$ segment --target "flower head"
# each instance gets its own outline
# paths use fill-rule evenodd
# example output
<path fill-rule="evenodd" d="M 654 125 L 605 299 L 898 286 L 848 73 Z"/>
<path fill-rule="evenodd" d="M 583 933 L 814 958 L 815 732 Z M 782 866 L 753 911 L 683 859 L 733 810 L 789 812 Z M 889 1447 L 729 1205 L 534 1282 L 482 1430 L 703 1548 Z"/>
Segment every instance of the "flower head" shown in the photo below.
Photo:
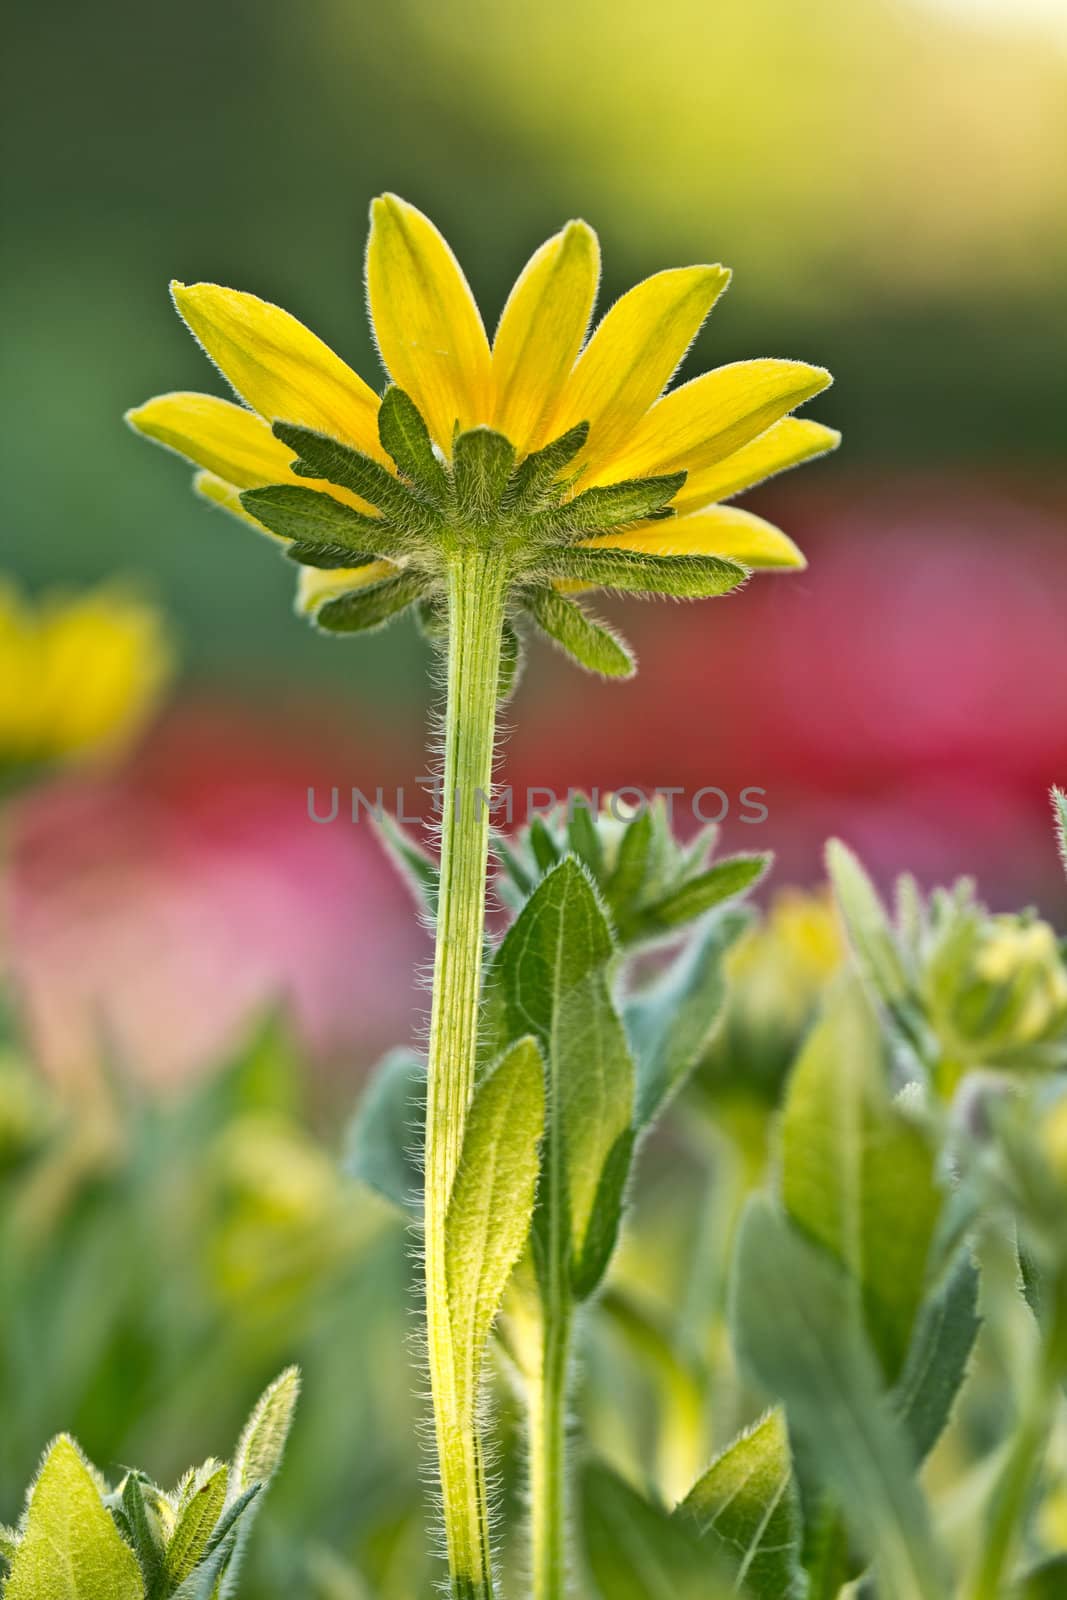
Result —
<path fill-rule="evenodd" d="M 154 707 L 170 669 L 171 652 L 159 614 L 136 598 L 106 587 L 71 598 L 51 598 L 33 607 L 22 599 L 10 582 L 0 580 L 0 787 L 21 782 L 39 771 L 111 753 L 133 737 Z"/>
<path fill-rule="evenodd" d="M 414 605 L 429 625 L 443 602 L 443 576 L 454 553 L 471 545 L 498 548 L 507 560 L 512 602 L 585 667 L 613 676 L 633 671 L 629 651 L 572 597 L 591 588 L 691 597 L 722 594 L 743 582 L 753 568 L 802 568 L 805 560 L 785 534 L 752 514 L 721 502 L 763 479 L 837 446 L 836 431 L 790 414 L 831 382 L 825 370 L 790 360 L 753 360 L 729 364 L 663 393 L 730 276 L 720 265 L 657 272 L 616 301 L 587 339 L 599 278 L 599 243 L 586 223 L 572 222 L 535 251 L 509 296 L 491 344 L 461 267 L 433 223 L 408 203 L 388 194 L 374 202 L 366 268 L 369 309 L 389 384 L 382 398 L 295 318 L 254 296 L 208 284 L 172 286 L 177 310 L 245 404 L 187 392 L 160 396 L 128 414 L 132 426 L 196 463 L 198 492 L 279 539 L 300 566 L 299 604 L 330 632 L 374 628 Z"/>

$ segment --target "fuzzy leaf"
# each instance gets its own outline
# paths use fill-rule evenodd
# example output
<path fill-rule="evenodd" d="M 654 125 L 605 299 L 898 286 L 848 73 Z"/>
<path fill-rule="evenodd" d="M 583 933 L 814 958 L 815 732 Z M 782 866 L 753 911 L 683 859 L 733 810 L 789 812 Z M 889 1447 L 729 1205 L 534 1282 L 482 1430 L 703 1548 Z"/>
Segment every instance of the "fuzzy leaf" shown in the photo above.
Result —
<path fill-rule="evenodd" d="M 159 1524 L 149 1510 L 143 1490 L 141 1476 L 134 1471 L 127 1475 L 122 1491 L 122 1506 L 130 1531 L 134 1548 L 143 1576 L 147 1593 L 151 1597 L 155 1595 L 164 1572 L 163 1547 Z"/>
<path fill-rule="evenodd" d="M 557 480 L 588 441 L 589 423 L 580 422 L 541 449 L 526 456 L 515 470 L 505 492 L 503 504 L 509 512 L 532 513 L 554 502 L 563 486 Z"/>
<path fill-rule="evenodd" d="M 229 1472 L 228 1464 L 220 1463 L 192 1490 L 179 1515 L 165 1553 L 165 1568 L 169 1584 L 175 1585 L 185 1580 L 203 1558 L 226 1501 Z"/>
<path fill-rule="evenodd" d="M 514 465 L 515 451 L 509 439 L 487 427 L 478 427 L 457 435 L 453 448 L 453 479 L 459 515 L 468 523 L 483 525 L 492 521 L 499 512 L 502 498 Z"/>
<path fill-rule="evenodd" d="M 853 852 L 835 838 L 826 847 L 826 865 L 833 889 L 861 970 L 877 995 L 891 1007 L 898 1007 L 907 997 L 909 987 L 908 980 L 884 907 L 867 873 Z"/>
<path fill-rule="evenodd" d="M 436 511 L 410 490 L 381 463 L 315 430 L 282 422 L 274 422 L 274 435 L 298 455 L 291 469 L 297 476 L 321 479 L 347 489 L 377 508 L 399 528 L 435 532 L 440 520 Z"/>
<path fill-rule="evenodd" d="M 700 1060 L 718 1024 L 726 994 L 723 964 L 728 951 L 749 924 L 750 915 L 735 910 L 711 920 L 706 928 L 695 934 L 661 976 L 626 1000 L 624 1020 L 637 1072 L 636 1124 L 641 1130 L 652 1124 Z"/>
<path fill-rule="evenodd" d="M 240 498 L 245 510 L 275 534 L 298 543 L 348 551 L 351 558 L 347 564 L 353 566 L 366 564 L 377 555 L 398 554 L 398 536 L 382 519 L 367 516 L 336 500 L 328 494 L 296 485 L 273 485 L 242 491 Z"/>
<path fill-rule="evenodd" d="M 587 588 L 605 588 L 622 592 L 689 598 L 704 598 L 724 594 L 745 582 L 749 574 L 744 568 L 729 560 L 711 556 L 661 556 L 621 549 L 604 547 L 596 549 L 582 546 L 548 551 L 544 557 L 546 576 L 579 584 Z"/>
<path fill-rule="evenodd" d="M 289 1367 L 267 1388 L 252 1411 L 241 1436 L 233 1462 L 229 1487 L 231 1502 L 235 1493 L 242 1493 L 256 1484 L 268 1484 L 279 1468 L 300 1390 L 300 1376 L 297 1367 Z"/>
<path fill-rule="evenodd" d="M 402 1211 L 421 1215 L 423 1182 L 421 1158 L 424 1138 L 426 1083 L 425 1065 L 415 1053 L 403 1047 L 389 1052 L 372 1071 L 346 1137 L 343 1171 L 364 1183 Z"/>
<path fill-rule="evenodd" d="M 576 860 L 567 857 L 541 880 L 497 951 L 487 983 L 486 1032 L 497 1052 L 525 1033 L 533 1033 L 540 1046 L 550 1085 L 544 1180 L 538 1207 L 539 1226 L 553 1203 L 565 1208 L 563 1226 L 573 1262 L 582 1258 L 605 1165 L 621 1134 L 632 1125 L 633 1069 L 624 1033 L 608 988 L 606 970 L 614 952 L 612 934 L 590 879 Z"/>
<path fill-rule="evenodd" d="M 684 471 L 667 475 L 637 479 L 587 489 L 561 507 L 552 522 L 553 531 L 558 537 L 588 536 L 644 519 L 665 508 L 684 483 L 687 475 Z"/>
<path fill-rule="evenodd" d="M 16 1552 L 19 1540 L 16 1530 L 0 1524 L 0 1560 L 10 1564 Z"/>
<path fill-rule="evenodd" d="M 330 571 L 351 569 L 371 565 L 378 558 L 369 553 L 359 554 L 342 545 L 295 541 L 283 547 L 282 553 L 287 559 L 299 565 Z"/>
<path fill-rule="evenodd" d="M 651 904 L 638 907 L 623 921 L 619 931 L 624 942 L 655 937 L 669 933 L 701 916 L 722 903 L 753 888 L 767 872 L 772 859 L 770 855 L 739 855 L 721 860 Z"/>
<path fill-rule="evenodd" d="M 800 1513 L 792 1478 L 792 1463 L 784 1418 L 781 1410 L 773 1410 L 752 1428 L 743 1433 L 718 1456 L 676 1510 L 675 1516 L 696 1526 L 702 1538 L 717 1547 L 733 1569 L 735 1589 L 747 1591 L 763 1600 L 793 1600 L 799 1591 Z"/>
<path fill-rule="evenodd" d="M 445 1255 L 452 1326 L 456 1348 L 465 1354 L 466 1364 L 457 1381 L 466 1388 L 467 1405 L 474 1405 L 482 1353 L 509 1279 L 528 1239 L 539 1172 L 539 1149 L 544 1127 L 545 1102 L 544 1071 L 537 1043 L 528 1036 L 514 1045 L 477 1087 L 468 1115 L 461 1159 L 449 1203 L 445 1225 Z"/>
<path fill-rule="evenodd" d="M 392 384 L 384 393 L 378 415 L 378 427 L 381 444 L 403 474 L 410 479 L 440 507 L 446 503 L 449 492 L 447 473 L 435 453 L 427 426 L 415 403 L 402 389 Z"/>
<path fill-rule="evenodd" d="M 837 986 L 805 1044 L 790 1078 L 781 1129 L 781 1181 L 784 1206 L 795 1223 L 843 1266 L 857 1289 L 868 1334 L 888 1383 L 894 1383 L 904 1364 L 925 1285 L 927 1262 L 942 1203 L 935 1176 L 935 1157 L 925 1135 L 890 1098 L 881 1036 L 862 990 L 855 981 Z"/>
<path fill-rule="evenodd" d="M 595 1293 L 607 1271 L 617 1243 L 625 1204 L 625 1196 L 633 1161 L 636 1138 L 633 1128 L 627 1127 L 622 1131 L 605 1159 L 580 1253 L 571 1264 L 571 1288 L 576 1300 L 583 1301 Z"/>
<path fill-rule="evenodd" d="M 579 796 L 571 803 L 568 821 L 567 836 L 569 847 L 585 864 L 596 878 L 603 866 L 603 849 L 591 803 L 583 796 Z"/>
<path fill-rule="evenodd" d="M 541 630 L 583 668 L 606 677 L 631 678 L 637 667 L 629 648 L 608 628 L 591 620 L 577 603 L 549 586 L 528 589 L 523 596 L 523 603 Z"/>
<path fill-rule="evenodd" d="M 614 866 L 604 887 L 605 898 L 614 915 L 617 927 L 623 921 L 631 903 L 639 897 L 644 886 L 651 862 L 655 825 L 651 807 L 646 804 L 640 808 L 627 824 L 621 838 Z"/>
<path fill-rule="evenodd" d="M 978 1273 L 965 1249 L 937 1293 L 925 1302 L 919 1315 L 904 1369 L 892 1393 L 893 1403 L 912 1442 L 917 1460 L 922 1462 L 935 1445 L 948 1422 L 954 1402 L 965 1378 L 981 1321 L 978 1312 Z"/>
<path fill-rule="evenodd" d="M 418 572 L 405 572 L 326 602 L 315 614 L 315 625 L 326 632 L 345 633 L 373 631 L 385 626 L 425 594 L 429 586 L 429 580 Z"/>
<path fill-rule="evenodd" d="M 886 1401 L 878 1366 L 855 1315 L 853 1290 L 840 1268 L 797 1233 L 760 1195 L 749 1200 L 741 1226 L 734 1271 L 732 1321 L 736 1347 L 742 1364 L 774 1398 L 784 1401 L 791 1433 L 801 1438 L 822 1479 L 839 1502 L 858 1540 L 878 1563 L 887 1594 L 919 1600 L 945 1600 L 924 1498 L 912 1474 L 912 1448 Z"/>
<path fill-rule="evenodd" d="M 645 1499 L 608 1468 L 594 1462 L 583 1472 L 580 1522 L 588 1565 L 601 1600 L 724 1600 L 734 1592 L 727 1578 L 716 1573 L 714 1557 L 692 1526 Z"/>
<path fill-rule="evenodd" d="M 58 1437 L 47 1453 L 38 1476 L 30 1492 L 24 1528 L 4 1589 L 5 1600 L 110 1600 L 143 1600 L 144 1585 L 136 1557 L 121 1537 L 109 1511 L 104 1506 L 97 1483 L 73 1441 L 65 1435 Z"/>

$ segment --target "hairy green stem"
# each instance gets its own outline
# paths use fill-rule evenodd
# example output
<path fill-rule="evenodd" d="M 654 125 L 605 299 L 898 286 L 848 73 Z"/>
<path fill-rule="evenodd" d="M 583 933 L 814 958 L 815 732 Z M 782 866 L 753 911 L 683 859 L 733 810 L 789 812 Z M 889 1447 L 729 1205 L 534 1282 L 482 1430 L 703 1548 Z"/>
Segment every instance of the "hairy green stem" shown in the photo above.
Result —
<path fill-rule="evenodd" d="M 445 1534 L 454 1600 L 488 1600 L 493 1590 L 484 1464 L 473 1396 L 464 1378 L 473 1354 L 455 1348 L 450 1320 L 445 1245 L 447 1208 L 461 1154 L 467 1112 L 473 1090 L 479 1016 L 492 770 L 501 643 L 507 573 L 498 554 L 466 550 L 454 556 L 449 573 L 449 625 L 441 854 L 427 1087 L 424 1232 L 427 1344 Z"/>
<path fill-rule="evenodd" d="M 540 1371 L 529 1385 L 529 1423 L 531 1534 L 533 1580 L 533 1600 L 563 1600 L 567 1587 L 566 1504 L 567 1500 L 566 1433 L 573 1309 L 565 1296 L 552 1307 L 545 1307 Z"/>

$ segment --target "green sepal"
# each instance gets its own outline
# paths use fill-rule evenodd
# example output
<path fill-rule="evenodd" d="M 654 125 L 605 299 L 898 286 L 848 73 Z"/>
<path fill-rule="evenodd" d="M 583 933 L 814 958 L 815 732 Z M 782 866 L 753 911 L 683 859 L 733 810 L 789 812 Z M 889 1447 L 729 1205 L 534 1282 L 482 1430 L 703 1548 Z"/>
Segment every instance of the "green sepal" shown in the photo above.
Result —
<path fill-rule="evenodd" d="M 327 602 L 319 608 L 314 617 L 315 625 L 323 631 L 339 634 L 374 631 L 388 625 L 393 619 L 426 594 L 431 580 L 419 572 L 403 572 L 398 575 L 350 592 Z"/>
<path fill-rule="evenodd" d="M 619 936 L 623 943 L 653 938 L 671 933 L 726 901 L 751 889 L 764 877 L 772 861 L 771 854 L 739 854 L 719 861 L 697 876 L 686 881 L 659 900 L 639 906 L 620 919 Z"/>
<path fill-rule="evenodd" d="M 635 1119 L 639 1130 L 651 1126 L 700 1061 L 720 1021 L 726 996 L 725 957 L 752 920 L 748 911 L 734 909 L 712 919 L 688 941 L 667 969 L 643 989 L 628 997 L 623 1013 L 637 1077 Z"/>
<path fill-rule="evenodd" d="M 506 437 L 487 427 L 477 427 L 458 434 L 454 440 L 452 469 L 457 511 L 460 520 L 468 525 L 483 526 L 491 522 L 499 513 L 502 498 L 513 469 L 515 457 L 514 447 Z"/>
<path fill-rule="evenodd" d="M 441 526 L 439 513 L 428 502 L 411 490 L 378 461 L 317 431 L 284 422 L 275 422 L 272 429 L 276 437 L 298 454 L 291 469 L 297 476 L 321 479 L 347 489 L 379 509 L 398 529 L 418 534 L 434 535 Z"/>
<path fill-rule="evenodd" d="M 408 1048 L 398 1048 L 388 1053 L 371 1072 L 359 1104 L 346 1133 L 342 1169 L 349 1176 L 361 1181 L 403 1213 L 418 1217 L 422 1211 L 423 1179 L 422 1161 L 425 1136 L 426 1075 L 424 1062 Z"/>
<path fill-rule="evenodd" d="M 379 558 L 372 552 L 360 553 L 342 545 L 295 541 L 285 546 L 282 553 L 288 559 L 300 565 L 325 570 L 355 569 L 375 562 Z"/>
<path fill-rule="evenodd" d="M 279 484 L 242 491 L 239 498 L 246 511 L 278 536 L 305 544 L 344 548 L 357 557 L 348 564 L 358 565 L 374 557 L 361 553 L 369 551 L 376 555 L 400 554 L 402 542 L 396 532 L 380 519 L 366 515 L 336 500 L 327 493 L 294 485 Z"/>
<path fill-rule="evenodd" d="M 568 547 L 544 551 L 540 557 L 546 577 L 579 583 L 588 588 L 606 588 L 621 592 L 671 596 L 677 598 L 707 598 L 727 593 L 745 582 L 750 574 L 734 561 L 712 556 L 663 556 L 612 547 Z"/>
<path fill-rule="evenodd" d="M 618 1240 L 625 1204 L 626 1190 L 633 1164 L 636 1136 L 633 1128 L 626 1128 L 618 1137 L 604 1161 L 588 1225 L 580 1251 L 572 1261 L 570 1278 L 572 1293 L 578 1302 L 586 1300 L 597 1290 L 606 1274 Z"/>
<path fill-rule="evenodd" d="M 580 422 L 539 450 L 527 455 L 514 471 L 503 498 L 503 509 L 520 514 L 530 514 L 556 503 L 567 485 L 560 482 L 560 476 L 587 442 L 590 429 L 589 422 Z"/>
<path fill-rule="evenodd" d="M 528 1036 L 516 1042 L 478 1084 L 467 1115 L 462 1152 L 447 1210 L 444 1249 L 452 1330 L 456 1348 L 473 1359 L 473 1368 L 459 1383 L 471 1382 L 471 1389 L 462 1396 L 465 1408 L 474 1406 L 477 1396 L 478 1373 L 485 1344 L 510 1278 L 528 1239 L 538 1179 L 545 1110 L 544 1070 L 537 1042 Z"/>
<path fill-rule="evenodd" d="M 503 702 L 507 700 L 513 695 L 521 680 L 525 658 L 523 642 L 517 630 L 509 619 L 505 619 L 502 630 L 501 640 L 498 691 L 498 699 Z"/>
<path fill-rule="evenodd" d="M 687 473 L 683 472 L 626 481 L 589 488 L 564 504 L 551 519 L 551 527 L 556 537 L 589 536 L 642 520 L 668 507 L 669 502 L 685 483 Z"/>
<path fill-rule="evenodd" d="M 609 678 L 630 678 L 636 670 L 636 662 L 628 647 L 609 628 L 592 620 L 577 603 L 549 585 L 530 588 L 523 593 L 523 604 L 540 629 L 582 668 Z"/>
<path fill-rule="evenodd" d="M 801 1546 L 800 1510 L 793 1480 L 791 1455 L 784 1414 L 776 1408 L 731 1443 L 716 1458 L 674 1512 L 675 1517 L 693 1524 L 733 1570 L 737 1586 L 745 1593 L 773 1600 L 795 1600 L 801 1592 L 800 1550 Z"/>
<path fill-rule="evenodd" d="M 413 400 L 401 389 L 392 384 L 383 395 L 378 415 L 379 438 L 383 447 L 395 463 L 399 471 L 409 479 L 440 508 L 444 508 L 449 498 L 449 481 L 446 471 L 435 453 L 427 425 Z"/>

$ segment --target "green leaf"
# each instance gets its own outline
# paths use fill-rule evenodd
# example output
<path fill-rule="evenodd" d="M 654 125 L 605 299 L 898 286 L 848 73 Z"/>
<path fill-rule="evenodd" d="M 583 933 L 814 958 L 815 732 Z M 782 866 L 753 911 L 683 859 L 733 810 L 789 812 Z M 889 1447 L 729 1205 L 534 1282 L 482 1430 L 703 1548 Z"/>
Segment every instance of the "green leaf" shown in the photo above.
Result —
<path fill-rule="evenodd" d="M 762 1600 L 793 1600 L 799 1591 L 800 1511 L 792 1479 L 792 1464 L 784 1415 L 777 1408 L 740 1436 L 721 1453 L 693 1487 L 674 1514 L 698 1527 L 701 1537 L 715 1545 L 733 1570 L 735 1588 L 748 1590 Z"/>
<path fill-rule="evenodd" d="M 897 1007 L 907 999 L 910 985 L 884 907 L 869 877 L 856 856 L 840 840 L 832 839 L 826 846 L 826 865 L 834 892 L 861 970 L 876 994 L 891 1007 Z"/>
<path fill-rule="evenodd" d="M 1057 787 L 1052 787 L 1051 796 L 1055 819 L 1058 848 L 1066 872 L 1067 870 L 1067 792 Z"/>
<path fill-rule="evenodd" d="M 765 876 L 773 858 L 769 854 L 749 855 L 740 854 L 721 860 L 651 904 L 637 907 L 624 921 L 619 935 L 626 942 L 666 935 L 726 901 L 750 890 Z"/>
<path fill-rule="evenodd" d="M 348 489 L 375 507 L 400 530 L 434 535 L 440 527 L 440 517 L 437 511 L 404 484 L 381 463 L 317 431 L 284 422 L 274 422 L 274 435 L 298 454 L 291 470 L 298 476 L 320 479 Z"/>
<path fill-rule="evenodd" d="M 350 558 L 348 565 L 364 565 L 376 556 L 400 553 L 397 532 L 379 518 L 366 515 L 338 501 L 327 493 L 294 485 L 273 485 L 243 491 L 239 498 L 246 511 L 278 536 L 301 543 L 348 550 Z"/>
<path fill-rule="evenodd" d="M 711 556 L 663 556 L 609 547 L 548 550 L 544 556 L 545 575 L 551 578 L 577 582 L 589 588 L 605 588 L 627 593 L 670 596 L 680 598 L 704 598 L 724 594 L 744 583 L 750 574 L 743 567 L 727 559 Z"/>
<path fill-rule="evenodd" d="M 315 625 L 325 632 L 342 633 L 374 631 L 386 625 L 427 592 L 431 580 L 417 572 L 403 572 L 398 575 L 340 596 L 323 604 L 315 614 Z"/>
<path fill-rule="evenodd" d="M 541 630 L 584 669 L 610 678 L 630 678 L 636 670 L 636 662 L 628 647 L 611 629 L 592 620 L 577 603 L 549 586 L 526 589 L 523 595 L 523 603 Z"/>
<path fill-rule="evenodd" d="M 715 1559 L 694 1528 L 641 1496 L 607 1467 L 595 1462 L 587 1467 L 581 1479 L 581 1528 L 588 1565 L 601 1600 L 723 1600 L 733 1592 L 728 1579 L 716 1571 Z"/>
<path fill-rule="evenodd" d="M 614 915 L 617 928 L 631 903 L 640 896 L 650 868 L 655 828 L 655 822 L 650 805 L 644 804 L 628 822 L 621 836 L 615 863 L 604 887 L 605 898 Z"/>
<path fill-rule="evenodd" d="M 532 513 L 554 503 L 565 486 L 557 480 L 587 442 L 590 430 L 588 422 L 580 422 L 541 449 L 526 456 L 514 472 L 505 492 L 503 506 L 508 512 L 522 514 Z"/>
<path fill-rule="evenodd" d="M 739 910 L 722 914 L 697 931 L 659 978 L 627 999 L 623 1019 L 636 1065 L 637 1083 L 635 1121 L 640 1130 L 652 1124 L 701 1059 L 721 1017 L 727 989 L 722 965 L 729 950 L 750 923 L 751 915 Z"/>
<path fill-rule="evenodd" d="M 427 426 L 415 403 L 403 390 L 392 384 L 384 393 L 378 415 L 378 429 L 381 443 L 400 471 L 441 508 L 447 503 L 449 492 L 448 476 L 435 453 Z"/>
<path fill-rule="evenodd" d="M 545 1175 L 537 1215 L 543 1219 L 552 1205 L 564 1208 L 561 1223 L 574 1261 L 582 1258 L 605 1165 L 621 1134 L 632 1125 L 633 1069 L 624 1033 L 608 988 L 607 968 L 615 952 L 611 931 L 586 870 L 569 856 L 541 880 L 497 951 L 486 985 L 486 1042 L 498 1053 L 516 1038 L 531 1032 L 539 1043 L 550 1083 Z"/>
<path fill-rule="evenodd" d="M 923 1495 L 912 1474 L 912 1447 L 886 1401 L 878 1367 L 855 1316 L 854 1291 L 839 1267 L 789 1226 L 762 1196 L 753 1196 L 746 1208 L 740 1231 L 733 1280 L 732 1326 L 738 1355 L 745 1368 L 774 1397 L 785 1403 L 791 1433 L 802 1440 L 825 1484 L 839 1502 L 859 1542 L 878 1563 L 885 1590 L 897 1600 L 945 1600 Z"/>
<path fill-rule="evenodd" d="M 188 1494 L 181 1507 L 165 1553 L 165 1568 L 168 1581 L 171 1585 L 179 1584 L 190 1575 L 203 1557 L 226 1502 L 229 1468 L 225 1463 L 209 1464 L 210 1470 L 200 1473 L 190 1482 Z"/>
<path fill-rule="evenodd" d="M 163 1544 L 159 1522 L 146 1504 L 141 1474 L 130 1472 L 122 1488 L 122 1506 L 131 1534 L 135 1552 L 143 1575 L 147 1593 L 151 1597 L 155 1595 L 164 1571 Z"/>
<path fill-rule="evenodd" d="M 922 1461 L 934 1446 L 948 1422 L 953 1404 L 964 1380 L 981 1321 L 977 1311 L 978 1295 L 978 1274 L 967 1251 L 963 1250 L 939 1291 L 922 1306 L 904 1368 L 892 1394 L 893 1402 L 914 1447 L 916 1460 Z"/>
<path fill-rule="evenodd" d="M 436 917 L 439 889 L 439 869 L 437 861 L 409 834 L 402 829 L 396 819 L 384 811 L 375 821 L 375 827 L 383 848 L 411 891 L 419 908 L 432 920 Z"/>
<path fill-rule="evenodd" d="M 599 875 L 603 864 L 603 854 L 602 845 L 591 803 L 583 794 L 572 799 L 568 816 L 567 837 L 570 848 L 584 863 L 595 878 Z"/>
<path fill-rule="evenodd" d="M 358 1108 L 347 1133 L 343 1166 L 345 1173 L 362 1181 L 402 1211 L 421 1215 L 423 1182 L 421 1158 L 424 1140 L 426 1081 L 425 1067 L 419 1057 L 404 1047 L 389 1052 L 371 1073 Z"/>
<path fill-rule="evenodd" d="M 503 495 L 511 475 L 515 459 L 514 447 L 507 438 L 487 427 L 478 427 L 456 435 L 453 448 L 453 480 L 459 514 L 467 523 L 484 526 L 498 516 Z"/>
<path fill-rule="evenodd" d="M 799 1227 L 844 1266 L 857 1293 L 867 1331 L 888 1382 L 894 1382 L 904 1365 L 924 1291 L 931 1244 L 942 1206 L 942 1195 L 936 1181 L 934 1152 L 923 1130 L 890 1098 L 887 1083 L 888 1066 L 876 1022 L 860 987 L 854 980 L 840 983 L 828 998 L 822 1017 L 809 1034 L 790 1079 L 781 1127 L 781 1184 L 784 1207 Z"/>
<path fill-rule="evenodd" d="M 581 1302 L 595 1293 L 607 1271 L 617 1243 L 625 1204 L 625 1194 L 632 1166 L 636 1140 L 635 1130 L 627 1126 L 619 1136 L 605 1159 L 580 1253 L 571 1264 L 571 1286 L 575 1299 Z"/>
<path fill-rule="evenodd" d="M 521 861 L 512 849 L 504 835 L 494 828 L 490 830 L 490 848 L 511 881 L 524 898 L 532 892 L 534 885 L 534 880 L 527 872 Z"/>
<path fill-rule="evenodd" d="M 1067 1591 L 1067 1554 L 1059 1554 L 1029 1569 L 1020 1580 L 1018 1586 L 1012 1591 L 1011 1600 L 1062 1600 Z"/>
<path fill-rule="evenodd" d="M 229 1483 L 229 1495 L 231 1505 L 235 1494 L 243 1493 L 255 1485 L 269 1483 L 279 1468 L 300 1390 L 300 1373 L 294 1365 L 284 1371 L 265 1391 L 254 1408 L 243 1430 L 233 1461 Z"/>
<path fill-rule="evenodd" d="M 72 1439 L 62 1434 L 49 1449 L 29 1496 L 24 1528 L 4 1589 L 4 1600 L 143 1600 L 144 1586 L 137 1560 L 118 1532 L 114 1519 L 104 1505 L 96 1481 Z"/>
<path fill-rule="evenodd" d="M 528 1036 L 517 1042 L 478 1085 L 468 1113 L 461 1157 L 445 1221 L 445 1258 L 454 1343 L 466 1360 L 466 1369 L 456 1377 L 469 1406 L 475 1403 L 478 1372 L 485 1344 L 513 1270 L 528 1240 L 539 1172 L 539 1148 L 544 1128 L 545 1104 L 544 1069 L 536 1041 Z"/>
<path fill-rule="evenodd" d="M 543 874 L 556 866 L 561 858 L 561 853 L 550 831 L 542 818 L 536 815 L 530 822 L 528 830 L 528 843 L 540 873 Z"/>
<path fill-rule="evenodd" d="M 666 475 L 625 481 L 587 489 L 562 506 L 552 519 L 553 533 L 557 536 L 593 535 L 646 518 L 665 507 L 684 484 L 687 475 L 684 471 Z"/>

